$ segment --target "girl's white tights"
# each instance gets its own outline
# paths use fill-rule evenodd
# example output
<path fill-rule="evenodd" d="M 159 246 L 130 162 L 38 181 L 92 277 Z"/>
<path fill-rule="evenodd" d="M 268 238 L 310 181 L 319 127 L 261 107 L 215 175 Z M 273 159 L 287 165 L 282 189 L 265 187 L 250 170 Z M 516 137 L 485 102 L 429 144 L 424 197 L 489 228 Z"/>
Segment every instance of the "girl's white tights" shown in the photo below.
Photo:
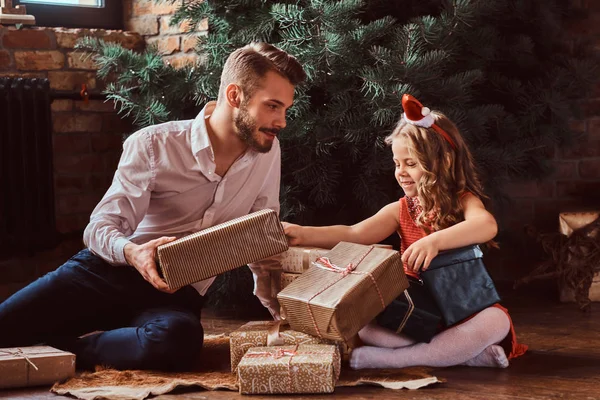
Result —
<path fill-rule="evenodd" d="M 435 336 L 430 343 L 417 343 L 408 337 L 399 335 L 391 331 L 373 324 L 369 324 L 359 332 L 360 339 L 367 345 L 353 350 L 350 357 L 350 366 L 355 369 L 372 368 L 400 368 L 416 366 L 444 367 L 458 365 L 505 368 L 509 365 L 504 349 L 498 345 L 507 335 L 510 329 L 510 321 L 506 314 L 501 310 L 495 307 L 490 307 L 482 311 L 466 322 L 448 329 Z"/>

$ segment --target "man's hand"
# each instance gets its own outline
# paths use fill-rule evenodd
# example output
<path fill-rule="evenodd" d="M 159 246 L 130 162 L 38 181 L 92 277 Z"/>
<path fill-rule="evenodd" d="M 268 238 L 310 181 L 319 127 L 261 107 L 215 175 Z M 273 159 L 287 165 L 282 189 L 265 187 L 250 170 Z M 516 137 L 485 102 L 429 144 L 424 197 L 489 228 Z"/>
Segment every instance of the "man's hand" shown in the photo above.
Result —
<path fill-rule="evenodd" d="M 432 260 L 436 257 L 439 252 L 438 243 L 437 245 L 435 233 L 433 233 L 415 242 L 406 249 L 402 256 L 402 262 L 407 265 L 408 269 L 416 273 L 420 270 L 425 271 L 429 266 Z"/>
<path fill-rule="evenodd" d="M 166 283 L 158 274 L 156 262 L 157 247 L 170 242 L 176 239 L 175 237 L 162 237 L 150 241 L 144 244 L 140 245 L 132 243 L 127 244 L 124 248 L 124 254 L 127 262 L 134 267 L 143 277 L 147 281 L 158 290 L 168 293 L 173 293 L 177 290 L 170 289 Z"/>
<path fill-rule="evenodd" d="M 304 241 L 303 232 L 303 228 L 302 226 L 285 222 L 282 222 L 283 228 L 284 228 L 284 232 L 288 240 L 289 245 L 294 246 L 302 245 Z"/>

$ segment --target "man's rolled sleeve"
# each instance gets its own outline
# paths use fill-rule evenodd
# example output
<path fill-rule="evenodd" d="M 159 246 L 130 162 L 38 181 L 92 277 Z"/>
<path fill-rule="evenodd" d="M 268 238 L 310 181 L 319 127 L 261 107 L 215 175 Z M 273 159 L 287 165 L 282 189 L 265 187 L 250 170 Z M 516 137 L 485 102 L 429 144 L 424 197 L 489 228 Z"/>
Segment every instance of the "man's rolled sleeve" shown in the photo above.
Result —
<path fill-rule="evenodd" d="M 277 256 L 275 256 L 249 265 L 254 277 L 254 294 L 258 297 L 261 302 L 270 312 L 275 319 L 279 319 L 279 304 L 276 298 L 271 292 L 271 286 L 272 274 L 280 273 L 281 269 L 281 265 Z M 281 168 L 281 155 L 278 141 L 276 141 L 272 149 L 274 157 L 268 174 L 265 178 L 264 184 L 251 210 L 253 212 L 265 209 L 271 209 L 279 213 L 280 208 L 279 199 Z"/>
<path fill-rule="evenodd" d="M 148 209 L 155 172 L 151 136 L 141 131 L 127 138 L 124 144 L 124 149 L 113 181 L 107 192 L 91 214 L 90 221 L 84 232 L 84 243 L 91 251 L 113 265 L 127 265 L 124 255 L 124 247 L 130 241 L 126 238 L 133 233 L 145 215 Z"/>

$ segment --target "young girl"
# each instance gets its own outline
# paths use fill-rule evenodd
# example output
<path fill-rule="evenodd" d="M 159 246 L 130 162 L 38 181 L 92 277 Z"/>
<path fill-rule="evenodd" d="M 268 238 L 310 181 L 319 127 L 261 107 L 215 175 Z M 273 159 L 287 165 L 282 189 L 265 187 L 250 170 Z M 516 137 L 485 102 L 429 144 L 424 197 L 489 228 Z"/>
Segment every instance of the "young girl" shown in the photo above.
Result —
<path fill-rule="evenodd" d="M 406 273 L 413 276 L 429 267 L 431 261 L 440 251 L 492 241 L 498 231 L 496 221 L 484 206 L 481 199 L 485 197 L 474 167 L 472 156 L 454 124 L 443 114 L 428 109 L 410 95 L 405 94 L 402 99 L 404 113 L 397 126 L 386 141 L 392 148 L 396 179 L 406 195 L 403 198 L 382 208 L 377 214 L 353 226 L 310 227 L 284 223 L 285 232 L 291 245 L 313 246 L 331 248 L 341 241 L 368 244 L 378 243 L 396 231 L 401 237 L 401 253 Z M 437 367 L 460 365 L 506 368 L 509 360 L 523 354 L 528 347 L 518 344 L 508 311 L 499 305 L 494 305 L 439 333 L 428 343 L 420 343 L 372 323 L 361 330 L 358 335 L 366 345 L 353 350 L 350 360 L 351 368 L 399 368 L 419 365 Z"/>

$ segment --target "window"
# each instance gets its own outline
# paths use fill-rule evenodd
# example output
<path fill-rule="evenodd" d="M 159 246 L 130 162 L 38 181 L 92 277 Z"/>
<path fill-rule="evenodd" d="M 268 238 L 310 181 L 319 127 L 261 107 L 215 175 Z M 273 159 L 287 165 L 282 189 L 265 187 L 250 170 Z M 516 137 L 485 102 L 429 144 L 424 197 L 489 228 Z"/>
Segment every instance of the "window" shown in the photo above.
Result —
<path fill-rule="evenodd" d="M 14 5 L 21 4 L 27 6 L 27 13 L 36 17 L 36 26 L 76 28 L 88 28 L 123 29 L 123 15 L 122 0 L 13 0 Z"/>
<path fill-rule="evenodd" d="M 21 3 L 26 4 L 49 4 L 53 5 L 74 6 L 99 7 L 103 7 L 103 1 L 99 0 L 22 0 Z"/>

